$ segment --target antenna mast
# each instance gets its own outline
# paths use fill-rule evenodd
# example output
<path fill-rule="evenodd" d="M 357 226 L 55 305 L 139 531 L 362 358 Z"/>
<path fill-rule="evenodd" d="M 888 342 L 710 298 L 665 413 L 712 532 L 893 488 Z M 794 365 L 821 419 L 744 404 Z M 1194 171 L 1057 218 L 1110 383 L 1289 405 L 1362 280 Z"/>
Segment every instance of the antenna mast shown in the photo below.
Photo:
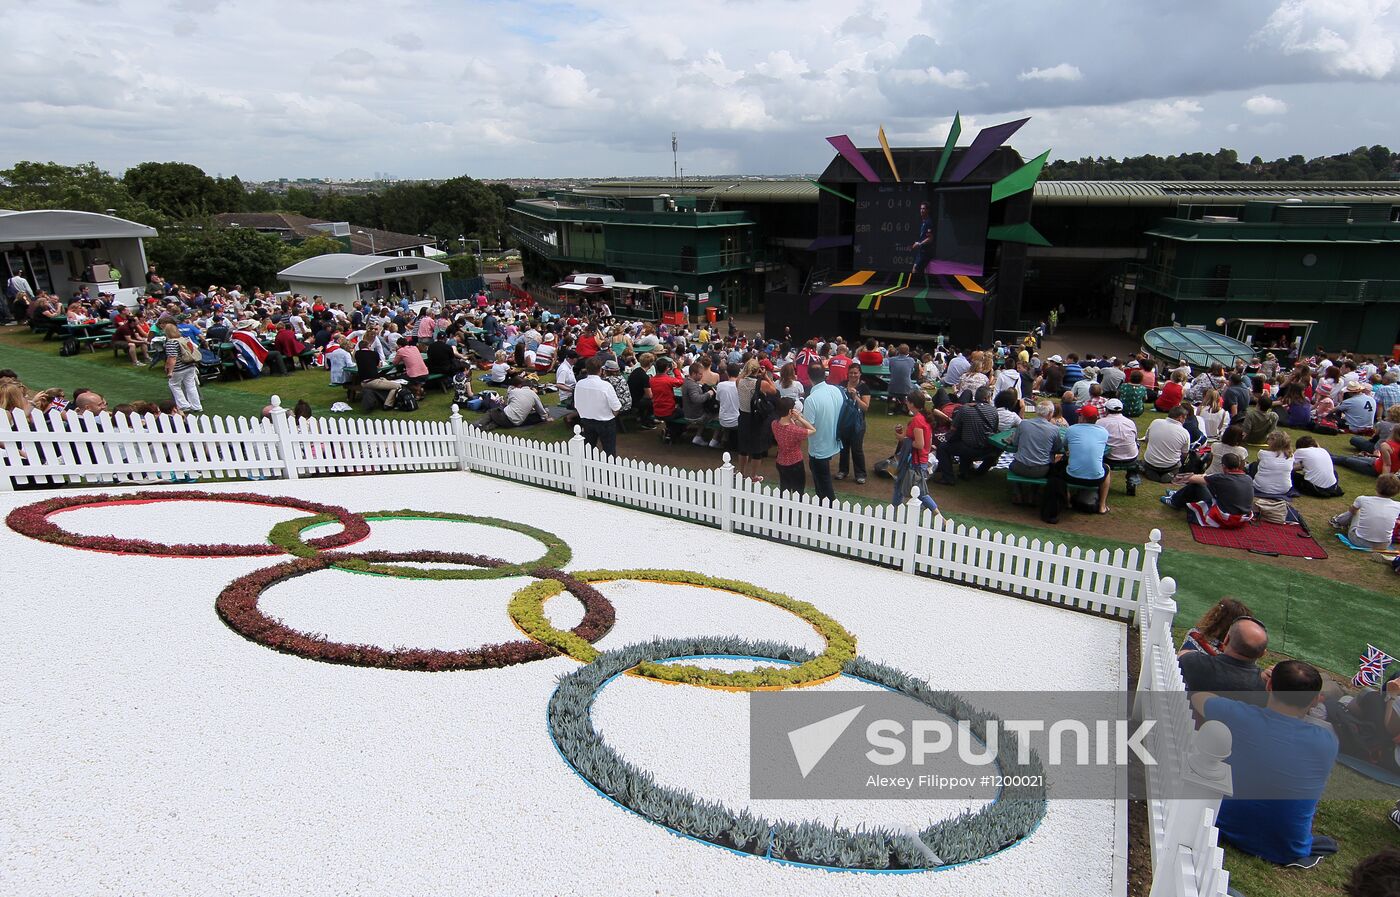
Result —
<path fill-rule="evenodd" d="M 673 179 L 679 180 L 678 157 L 678 142 L 677 133 L 673 131 L 672 135 L 671 144 L 673 155 Z"/>

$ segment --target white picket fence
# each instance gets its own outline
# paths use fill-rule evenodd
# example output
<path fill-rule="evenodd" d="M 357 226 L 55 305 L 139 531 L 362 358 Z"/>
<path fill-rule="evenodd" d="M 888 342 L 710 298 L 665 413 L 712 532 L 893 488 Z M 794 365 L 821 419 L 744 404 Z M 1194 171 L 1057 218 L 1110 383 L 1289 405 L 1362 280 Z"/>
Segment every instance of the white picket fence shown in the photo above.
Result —
<path fill-rule="evenodd" d="M 1085 550 L 966 526 L 926 510 L 914 496 L 901 504 L 861 505 L 787 493 L 738 477 L 726 454 L 721 467 L 693 471 L 605 455 L 585 445 L 578 433 L 567 442 L 547 443 L 467 426 L 454 406 L 450 421 L 332 418 L 291 419 L 275 395 L 267 418 L 80 415 L 70 412 L 0 414 L 0 492 L 19 486 L 90 485 L 136 480 L 182 481 L 191 475 L 219 478 L 291 478 L 320 474 L 448 470 L 473 471 L 684 519 L 772 541 L 780 541 L 1035 600 L 1128 620 L 1138 625 L 1141 653 L 1138 692 L 1184 696 L 1172 632 L 1175 584 L 1159 576 L 1160 532 L 1155 530 L 1142 550 Z M 1148 772 L 1149 816 L 1154 874 L 1152 897 L 1223 897 L 1228 882 L 1213 821 L 1222 795 L 1229 793 L 1229 778 L 1216 731 L 1195 732 L 1184 708 L 1159 728 L 1169 762 Z M 1192 798 L 1181 798 L 1183 779 Z"/>

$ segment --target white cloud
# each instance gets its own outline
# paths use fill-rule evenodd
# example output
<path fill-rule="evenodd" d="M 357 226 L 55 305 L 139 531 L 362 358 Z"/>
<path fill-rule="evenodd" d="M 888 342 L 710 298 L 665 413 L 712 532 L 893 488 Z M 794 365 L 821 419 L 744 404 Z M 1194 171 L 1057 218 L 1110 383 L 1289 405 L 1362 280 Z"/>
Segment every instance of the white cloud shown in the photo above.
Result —
<path fill-rule="evenodd" d="M 1016 78 L 1021 81 L 1080 81 L 1083 77 L 1082 73 L 1078 67 L 1069 63 L 1061 63 L 1057 65 L 1045 68 L 1034 68 L 1028 71 L 1021 72 Z"/>
<path fill-rule="evenodd" d="M 1269 116 L 1283 115 L 1289 110 L 1286 102 L 1271 96 L 1263 94 L 1259 94 L 1250 97 L 1241 104 L 1244 109 L 1254 115 Z"/>
<path fill-rule="evenodd" d="M 1204 111 L 1202 105 L 1194 99 L 1179 99 L 1174 101 L 1153 103 L 1148 107 L 1145 122 L 1161 130 L 1174 133 L 1183 133 L 1196 130 L 1199 126 L 1196 116 Z"/>
<path fill-rule="evenodd" d="M 1400 54 L 1400 4 L 1393 0 L 1284 0 L 1273 12 L 1259 34 L 1260 39 L 1273 43 L 1289 54 L 1315 57 L 1331 73 L 1377 79 L 1384 78 L 1396 72 Z"/>
<path fill-rule="evenodd" d="M 896 69 L 890 75 L 897 84 L 932 85 L 957 90 L 968 90 L 975 86 L 968 72 L 960 69 L 945 72 L 933 65 L 922 69 Z"/>

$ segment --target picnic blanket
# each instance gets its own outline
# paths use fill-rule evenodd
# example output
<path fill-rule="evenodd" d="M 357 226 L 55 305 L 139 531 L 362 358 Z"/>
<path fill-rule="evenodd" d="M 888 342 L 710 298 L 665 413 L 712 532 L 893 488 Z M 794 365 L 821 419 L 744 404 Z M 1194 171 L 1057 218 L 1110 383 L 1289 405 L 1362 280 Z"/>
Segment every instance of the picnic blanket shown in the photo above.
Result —
<path fill-rule="evenodd" d="M 1377 550 L 1356 544 L 1349 540 L 1346 534 L 1338 532 L 1336 536 L 1346 547 L 1354 551 L 1369 552 Z M 1395 550 L 1395 545 L 1393 542 L 1390 547 L 1379 551 L 1384 554 L 1389 554 Z"/>
<path fill-rule="evenodd" d="M 1207 527 L 1194 523 L 1190 524 L 1193 537 L 1198 543 L 1233 548 L 1269 555 L 1324 559 L 1328 557 L 1327 553 L 1305 529 L 1293 524 L 1275 524 L 1256 520 L 1239 528 L 1227 529 Z"/>
<path fill-rule="evenodd" d="M 1374 765 L 1362 759 L 1345 754 L 1339 753 L 1337 757 L 1337 762 L 1358 773 L 1371 779 L 1396 787 L 1400 787 L 1400 775 L 1389 769 Z"/>

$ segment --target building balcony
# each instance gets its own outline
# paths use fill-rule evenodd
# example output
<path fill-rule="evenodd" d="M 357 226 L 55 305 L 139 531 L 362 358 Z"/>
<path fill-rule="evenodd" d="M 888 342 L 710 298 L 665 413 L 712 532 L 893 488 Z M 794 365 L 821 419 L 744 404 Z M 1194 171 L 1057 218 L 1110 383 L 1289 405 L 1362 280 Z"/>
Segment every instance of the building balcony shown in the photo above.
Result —
<path fill-rule="evenodd" d="M 620 250 L 605 250 L 604 263 L 610 267 L 642 271 L 705 274 L 750 270 L 764 263 L 767 257 L 763 252 L 751 250 L 741 250 L 711 254 L 651 253 Z"/>
<path fill-rule="evenodd" d="M 1137 272 L 1136 289 L 1149 290 L 1179 301 L 1236 302 L 1265 302 L 1351 304 L 1379 302 L 1400 302 L 1400 280 L 1363 279 L 1351 280 L 1221 277 L 1189 277 L 1177 276 L 1160 269 L 1141 269 Z"/>

